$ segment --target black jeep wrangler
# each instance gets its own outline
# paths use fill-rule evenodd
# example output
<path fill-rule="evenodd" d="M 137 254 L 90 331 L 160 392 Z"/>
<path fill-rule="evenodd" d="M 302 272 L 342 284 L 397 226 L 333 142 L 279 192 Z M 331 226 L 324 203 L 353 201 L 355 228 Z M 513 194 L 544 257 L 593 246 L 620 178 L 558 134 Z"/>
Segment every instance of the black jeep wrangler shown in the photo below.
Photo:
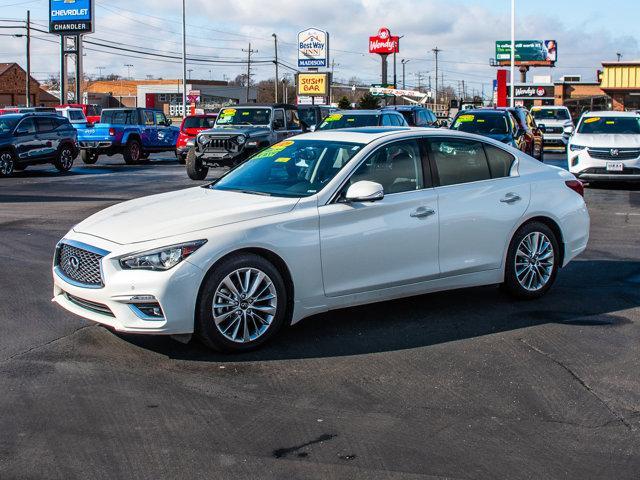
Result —
<path fill-rule="evenodd" d="M 304 130 L 298 116 L 297 107 L 285 104 L 272 104 L 266 105 L 250 104 L 221 108 L 213 128 L 199 133 L 191 146 L 187 155 L 186 166 L 188 176 L 194 180 L 202 180 L 206 178 L 210 167 L 234 167 L 262 149 L 279 142 L 288 137 L 299 134 Z"/>

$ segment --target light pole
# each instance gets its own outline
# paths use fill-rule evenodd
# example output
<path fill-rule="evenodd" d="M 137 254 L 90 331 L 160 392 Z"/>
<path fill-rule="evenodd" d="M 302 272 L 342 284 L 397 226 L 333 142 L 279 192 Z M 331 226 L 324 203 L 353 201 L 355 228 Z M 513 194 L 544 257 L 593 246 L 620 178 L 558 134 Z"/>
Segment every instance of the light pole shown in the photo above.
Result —
<path fill-rule="evenodd" d="M 401 61 L 402 67 L 402 82 L 403 90 L 406 89 L 405 74 L 405 68 L 406 64 L 411 60 L 402 59 Z"/>
<path fill-rule="evenodd" d="M 275 59 L 274 63 L 275 65 L 275 79 L 274 83 L 275 91 L 275 103 L 278 103 L 278 80 L 279 76 L 278 67 L 278 41 L 277 36 L 274 32 L 272 35 L 273 39 L 274 37 Z"/>
<path fill-rule="evenodd" d="M 510 107 L 513 108 L 515 104 L 514 94 L 515 90 L 515 28 L 515 0 L 511 0 L 511 50 L 510 73 Z"/>
<path fill-rule="evenodd" d="M 30 91 L 31 87 L 30 77 L 31 75 L 31 64 L 30 45 L 31 35 L 30 16 L 30 12 L 28 9 L 27 13 L 26 28 L 26 93 L 25 97 L 26 101 L 26 107 L 31 107 Z"/>
<path fill-rule="evenodd" d="M 131 80 L 130 69 L 135 66 L 132 64 L 124 64 L 125 67 L 127 67 L 127 79 Z"/>
<path fill-rule="evenodd" d="M 183 65 L 182 92 L 182 106 L 183 118 L 185 118 L 187 113 L 187 74 L 186 51 L 186 0 L 182 0 L 182 61 Z"/>
<path fill-rule="evenodd" d="M 191 75 L 193 71 L 193 69 L 188 69 L 188 78 L 191 79 Z"/>

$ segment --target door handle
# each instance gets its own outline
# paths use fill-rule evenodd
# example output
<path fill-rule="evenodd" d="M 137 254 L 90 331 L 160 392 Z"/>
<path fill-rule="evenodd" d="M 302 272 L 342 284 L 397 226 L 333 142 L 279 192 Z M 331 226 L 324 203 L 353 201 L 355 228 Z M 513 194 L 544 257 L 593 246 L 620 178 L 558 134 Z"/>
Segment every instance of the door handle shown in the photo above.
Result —
<path fill-rule="evenodd" d="M 420 207 L 411 213 L 410 216 L 413 218 L 425 218 L 433 215 L 436 213 L 435 210 L 424 207 Z"/>
<path fill-rule="evenodd" d="M 509 204 L 517 202 L 521 200 L 520 196 L 514 193 L 507 193 L 504 198 L 501 199 L 500 202 Z"/>

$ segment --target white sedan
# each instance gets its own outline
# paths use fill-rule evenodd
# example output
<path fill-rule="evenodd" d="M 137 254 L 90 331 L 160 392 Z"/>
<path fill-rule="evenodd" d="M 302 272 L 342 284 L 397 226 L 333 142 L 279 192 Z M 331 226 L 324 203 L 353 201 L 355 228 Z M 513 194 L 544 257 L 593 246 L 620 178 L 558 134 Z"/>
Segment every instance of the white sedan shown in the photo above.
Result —
<path fill-rule="evenodd" d="M 587 247 L 590 218 L 582 196 L 582 185 L 569 172 L 539 163 L 523 153 L 487 138 L 453 131 L 383 127 L 320 132 L 301 135 L 265 149 L 212 184 L 133 200 L 105 209 L 75 226 L 58 244 L 54 260 L 54 301 L 69 311 L 122 332 L 175 335 L 196 333 L 207 346 L 224 351 L 245 351 L 270 340 L 283 325 L 295 323 L 308 316 L 334 309 L 445 290 L 501 283 L 516 299 L 535 299 L 548 292 L 559 270 Z"/>
<path fill-rule="evenodd" d="M 594 111 L 583 115 L 575 132 L 570 139 L 568 150 L 568 162 L 569 170 L 579 178 L 592 183 L 599 181 L 640 181 L 640 115 L 636 112 L 600 112 Z"/>

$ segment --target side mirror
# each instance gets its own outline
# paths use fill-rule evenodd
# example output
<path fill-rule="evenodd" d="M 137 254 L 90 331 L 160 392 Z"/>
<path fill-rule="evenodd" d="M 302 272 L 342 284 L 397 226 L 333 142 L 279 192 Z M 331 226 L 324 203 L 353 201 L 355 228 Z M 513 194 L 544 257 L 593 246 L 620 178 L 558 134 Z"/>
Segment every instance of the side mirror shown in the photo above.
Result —
<path fill-rule="evenodd" d="M 544 125 L 538 125 L 538 128 L 543 134 L 546 133 L 546 126 Z"/>
<path fill-rule="evenodd" d="M 165 124 L 167 126 L 171 126 L 173 122 L 171 119 L 166 119 Z"/>
<path fill-rule="evenodd" d="M 571 136 L 572 135 L 574 131 L 574 127 L 572 126 L 566 126 L 568 127 L 564 127 L 563 131 L 565 135 L 567 135 Z"/>
<path fill-rule="evenodd" d="M 344 198 L 348 202 L 373 202 L 381 200 L 384 198 L 384 190 L 381 184 L 369 181 L 359 181 L 349 187 Z"/>
<path fill-rule="evenodd" d="M 316 125 L 311 125 L 308 129 L 309 132 L 315 132 L 316 130 Z"/>

